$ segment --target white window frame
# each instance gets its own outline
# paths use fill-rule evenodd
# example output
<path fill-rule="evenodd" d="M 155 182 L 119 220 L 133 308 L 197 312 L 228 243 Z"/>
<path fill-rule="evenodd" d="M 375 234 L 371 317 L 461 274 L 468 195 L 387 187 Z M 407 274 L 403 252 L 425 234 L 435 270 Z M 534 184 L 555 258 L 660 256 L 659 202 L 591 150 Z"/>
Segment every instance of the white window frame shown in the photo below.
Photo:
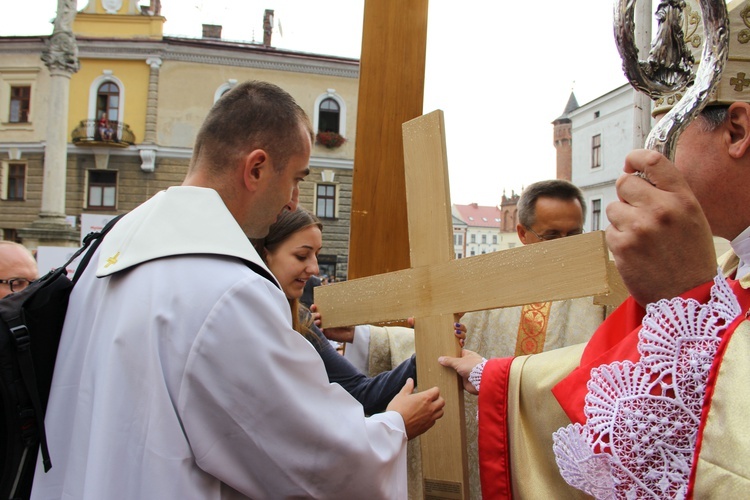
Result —
<path fill-rule="evenodd" d="M 89 94 L 88 112 L 87 117 L 89 121 L 87 128 L 87 137 L 94 137 L 96 122 L 98 118 L 96 115 L 98 90 L 103 83 L 110 82 L 118 86 L 119 92 L 118 118 L 119 128 L 117 137 L 122 138 L 121 131 L 124 126 L 125 120 L 125 86 L 123 82 L 113 74 L 112 70 L 104 70 L 102 75 L 94 79 L 90 85 Z"/>
<path fill-rule="evenodd" d="M 217 88 L 214 94 L 213 103 L 216 103 L 220 97 L 237 85 L 238 80 L 234 79 L 230 79 L 228 80 Z"/>
<path fill-rule="evenodd" d="M 589 231 L 594 231 L 602 229 L 602 215 L 604 211 L 603 204 L 603 200 L 602 196 L 594 196 L 589 199 L 588 205 L 590 212 L 588 219 L 589 221 Z M 594 221 L 596 220 L 596 216 L 594 212 L 594 202 L 599 201 L 598 228 L 594 230 Z"/>
<path fill-rule="evenodd" d="M 333 186 L 335 190 L 334 197 L 335 195 L 334 204 L 334 219 L 339 219 L 340 192 L 340 184 L 336 183 L 326 182 L 317 182 L 314 187 L 313 208 L 312 212 L 318 217 L 329 219 L 326 217 L 320 216 L 317 211 L 318 191 L 318 186 Z"/>
<path fill-rule="evenodd" d="M 599 132 L 591 136 L 590 154 L 590 170 L 599 170 L 603 168 L 604 163 L 603 138 L 603 134 Z M 595 137 L 599 137 L 598 152 L 598 156 L 599 164 L 594 166 L 594 146 L 593 142 Z"/>
<path fill-rule="evenodd" d="M 323 100 L 330 98 L 337 102 L 340 107 L 339 126 L 339 135 L 346 138 L 346 118 L 347 114 L 346 103 L 342 97 L 336 93 L 334 89 L 329 89 L 324 93 L 319 95 L 316 99 L 314 105 L 313 128 L 314 132 L 318 133 L 320 104 L 321 104 Z"/>
<path fill-rule="evenodd" d="M 8 200 L 9 174 L 11 164 L 21 164 L 25 165 L 24 188 L 23 198 L 20 200 L 9 200 L 10 201 L 25 201 L 27 198 L 28 187 L 29 167 L 28 162 L 21 160 L 3 160 L 0 164 L 0 200 Z"/>
<path fill-rule="evenodd" d="M 85 169 L 86 174 L 84 181 L 83 204 L 83 209 L 95 211 L 112 210 L 117 210 L 119 203 L 119 189 L 120 175 L 117 171 L 106 169 Z M 89 188 L 90 172 L 95 172 L 98 171 L 106 171 L 115 172 L 115 207 L 103 206 L 90 206 L 88 198 L 89 194 Z"/>
<path fill-rule="evenodd" d="M 37 107 L 36 90 L 39 68 L 16 68 L 0 67 L 0 130 L 32 130 L 35 115 L 37 115 Z M 28 122 L 9 122 L 10 112 L 11 87 L 18 86 L 30 86 L 30 97 Z"/>

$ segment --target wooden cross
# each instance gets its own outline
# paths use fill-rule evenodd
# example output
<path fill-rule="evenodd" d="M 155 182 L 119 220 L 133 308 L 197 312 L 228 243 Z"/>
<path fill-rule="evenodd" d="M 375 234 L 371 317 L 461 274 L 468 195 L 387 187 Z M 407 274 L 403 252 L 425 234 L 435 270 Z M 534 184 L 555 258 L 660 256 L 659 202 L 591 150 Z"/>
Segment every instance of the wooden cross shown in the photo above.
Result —
<path fill-rule="evenodd" d="M 439 110 L 403 124 L 404 158 L 411 268 L 316 288 L 315 299 L 326 327 L 376 323 L 415 317 L 415 343 L 419 386 L 425 388 L 437 385 L 446 401 L 445 414 L 421 439 L 424 493 L 426 498 L 469 498 L 464 412 L 461 382 L 453 370 L 441 367 L 436 360 L 441 355 L 460 356 L 460 347 L 452 334 L 455 313 L 605 294 L 613 291 L 608 278 L 611 269 L 604 237 L 601 231 L 458 260 L 454 260 L 451 211 L 443 115 Z"/>

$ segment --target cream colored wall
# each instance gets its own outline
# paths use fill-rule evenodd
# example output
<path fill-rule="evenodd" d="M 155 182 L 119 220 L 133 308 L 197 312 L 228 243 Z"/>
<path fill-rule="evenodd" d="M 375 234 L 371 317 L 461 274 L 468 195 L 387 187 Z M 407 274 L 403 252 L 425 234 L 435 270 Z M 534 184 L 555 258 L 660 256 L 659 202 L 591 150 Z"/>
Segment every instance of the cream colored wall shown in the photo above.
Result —
<path fill-rule="evenodd" d="M 111 71 L 111 74 L 122 82 L 124 89 L 121 89 L 121 97 L 124 97 L 124 108 L 121 121 L 129 125 L 135 135 L 136 143 L 142 142 L 144 137 L 149 75 L 149 67 L 144 60 L 138 61 L 94 59 L 82 59 L 80 70 L 72 76 L 70 88 L 70 101 L 68 133 L 69 139 L 71 133 L 79 124 L 81 120 L 93 118 L 88 115 L 91 86 L 96 79 L 104 75 L 104 71 Z"/>
<path fill-rule="evenodd" d="M 217 89 L 229 81 L 262 80 L 272 82 L 289 92 L 312 119 L 315 101 L 319 95 L 332 88 L 346 101 L 347 110 L 346 143 L 338 150 L 329 150 L 320 146 L 314 148 L 313 155 L 347 159 L 352 159 L 354 155 L 354 141 L 356 122 L 358 80 L 350 78 L 236 67 L 169 61 L 165 61 L 160 70 L 158 112 L 158 143 L 163 146 L 182 147 L 192 147 L 197 131 L 211 106 Z"/>
<path fill-rule="evenodd" d="M 50 85 L 49 72 L 42 62 L 38 53 L 22 54 L 0 53 L 0 130 L 3 142 L 40 142 L 46 134 L 48 107 L 48 97 L 50 93 Z M 10 86 L 31 84 L 30 123 L 9 124 L 10 92 Z"/>

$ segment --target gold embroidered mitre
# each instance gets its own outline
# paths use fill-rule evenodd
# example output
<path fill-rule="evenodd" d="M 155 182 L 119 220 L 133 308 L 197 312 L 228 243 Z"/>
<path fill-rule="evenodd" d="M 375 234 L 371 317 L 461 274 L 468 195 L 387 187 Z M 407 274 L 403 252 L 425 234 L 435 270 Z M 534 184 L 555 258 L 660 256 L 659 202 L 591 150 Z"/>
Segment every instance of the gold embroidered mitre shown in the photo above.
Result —
<path fill-rule="evenodd" d="M 750 0 L 733 0 L 727 4 L 730 29 L 729 55 L 719 84 L 706 105 L 730 104 L 736 101 L 750 102 Z M 697 0 L 686 0 L 686 6 L 683 13 L 683 23 L 682 27 L 685 42 L 691 50 L 696 63 L 695 70 L 699 63 L 704 40 L 702 14 Z M 682 96 L 684 92 L 679 92 L 672 95 L 655 100 L 652 115 L 656 116 L 667 112 Z"/>

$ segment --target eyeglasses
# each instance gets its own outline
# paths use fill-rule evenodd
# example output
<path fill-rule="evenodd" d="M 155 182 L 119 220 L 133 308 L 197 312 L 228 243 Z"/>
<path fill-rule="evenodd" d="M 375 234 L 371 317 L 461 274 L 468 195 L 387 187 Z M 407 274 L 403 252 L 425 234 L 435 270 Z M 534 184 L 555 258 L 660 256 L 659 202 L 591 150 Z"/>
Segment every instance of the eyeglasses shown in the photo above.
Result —
<path fill-rule="evenodd" d="M 533 233 L 538 239 L 545 241 L 549 241 L 566 237 L 579 235 L 584 233 L 584 229 L 574 230 L 567 233 L 563 234 L 559 232 L 552 232 L 547 234 L 541 235 L 534 231 L 532 228 L 525 226 L 527 230 Z"/>
<path fill-rule="evenodd" d="M 11 292 L 19 292 L 27 288 L 32 281 L 22 278 L 15 278 L 6 280 L 0 279 L 0 284 L 5 284 L 9 285 Z"/>

